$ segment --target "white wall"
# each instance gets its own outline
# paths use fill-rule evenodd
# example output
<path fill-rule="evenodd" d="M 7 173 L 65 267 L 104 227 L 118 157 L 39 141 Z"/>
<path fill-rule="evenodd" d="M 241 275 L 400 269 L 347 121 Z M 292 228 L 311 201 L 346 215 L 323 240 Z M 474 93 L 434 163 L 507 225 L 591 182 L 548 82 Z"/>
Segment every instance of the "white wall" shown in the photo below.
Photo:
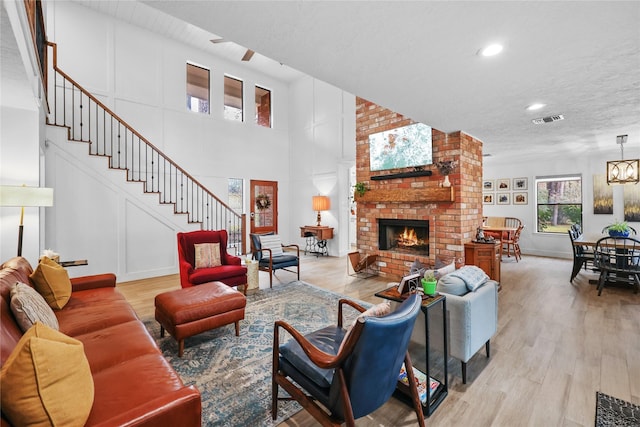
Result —
<path fill-rule="evenodd" d="M 90 10 L 72 2 L 54 2 L 48 8 L 48 38 L 58 44 L 58 66 L 218 196 L 226 200 L 227 178 L 244 178 L 247 204 L 249 179 L 277 180 L 279 188 L 279 231 L 284 242 L 302 243 L 298 226 L 315 223 L 316 214 L 311 208 L 312 195 L 325 194 L 331 197 L 332 211 L 322 212 L 323 224 L 336 228 L 329 248 L 331 255 L 345 254 L 348 249 L 349 169 L 355 162 L 355 98 L 336 88 L 308 77 L 289 84 L 259 74 L 242 66 Z M 63 255 L 63 259 L 89 259 L 89 266 L 71 269 L 70 274 L 77 275 L 113 271 L 121 281 L 176 272 L 175 232 L 193 227 L 166 216 L 152 201 L 140 196 L 140 184 L 120 184 L 100 161 L 83 156 L 75 144 L 65 142 L 58 129 L 47 129 L 47 180 L 57 188 L 53 211 L 47 222 L 47 245 Z M 252 117 L 253 87 L 257 84 L 272 91 L 273 129 L 254 124 L 227 121 L 222 117 L 224 73 L 244 80 L 246 116 Z M 205 115 L 186 111 L 185 70 L 188 61 L 211 69 L 211 114 Z"/>
<path fill-rule="evenodd" d="M 58 66 L 98 98 L 169 157 L 223 200 L 227 200 L 228 178 L 243 178 L 248 199 L 249 179 L 278 180 L 280 233 L 286 242 L 292 236 L 290 200 L 288 86 L 284 83 L 210 54 L 101 14 L 72 2 L 53 2 L 48 9 L 48 38 L 58 44 Z M 94 166 L 95 160 L 80 156 L 71 161 L 67 157 L 72 149 L 64 146 L 56 129 L 49 128 L 47 136 L 51 143 L 47 152 L 48 180 L 59 189 L 47 231 L 47 244 L 68 259 L 89 259 L 89 266 L 70 270 L 75 274 L 89 274 L 113 270 L 121 281 L 177 272 L 175 249 L 176 244 L 175 231 L 192 228 L 181 215 L 182 227 L 144 199 L 141 184 L 128 184 L 124 189 L 101 176 L 106 160 Z M 186 110 L 186 62 L 194 62 L 211 70 L 211 114 L 194 113 Z M 233 122 L 223 119 L 223 75 L 227 73 L 244 80 L 246 123 Z M 273 128 L 264 128 L 253 123 L 254 89 L 255 84 L 272 90 Z"/>
<path fill-rule="evenodd" d="M 556 257 L 572 257 L 572 252 L 569 239 L 566 233 L 555 235 L 536 232 L 535 177 L 557 175 L 578 174 L 582 176 L 583 210 L 583 230 L 588 233 L 598 233 L 605 226 L 617 219 L 624 219 L 623 186 L 613 185 L 614 211 L 612 215 L 593 214 L 593 175 L 606 175 L 606 161 L 620 159 L 620 152 L 613 139 L 611 152 L 594 154 L 586 153 L 577 154 L 561 153 L 552 157 L 531 158 L 518 162 L 500 163 L 489 158 L 484 161 L 484 179 L 518 178 L 523 177 L 528 178 L 528 205 L 514 205 L 512 200 L 510 205 L 483 205 L 483 216 L 511 216 L 520 218 L 525 225 L 520 243 L 522 252 L 527 254 Z M 640 146 L 630 146 L 625 149 L 625 158 L 640 158 Z M 513 195 L 514 190 L 507 192 Z M 631 224 L 637 228 L 639 224 Z"/>
<path fill-rule="evenodd" d="M 349 168 L 355 164 L 355 97 L 333 86 L 310 77 L 305 77 L 292 84 L 290 90 L 291 179 L 295 194 L 292 200 L 292 223 L 297 229 L 297 243 L 304 246 L 304 239 L 300 238 L 299 226 L 308 225 L 316 225 L 316 213 L 312 209 L 312 196 L 317 195 L 327 195 L 331 201 L 331 210 L 321 213 L 321 225 L 334 227 L 334 238 L 328 242 L 329 255 L 345 255 L 349 249 Z"/>
<path fill-rule="evenodd" d="M 40 143 L 43 139 L 43 120 L 41 98 L 41 88 L 32 45 L 25 42 L 24 37 L 30 32 L 24 8 L 17 2 L 4 2 L 0 7 L 2 22 L 2 71 L 0 79 L 0 185 L 25 185 L 35 187 L 44 186 L 44 179 L 41 170 L 41 158 Z M 44 246 L 43 219 L 45 214 L 50 208 L 26 207 L 24 213 L 24 230 L 22 255 L 35 265 Z M 2 207 L 0 211 L 0 262 L 4 262 L 17 254 L 20 207 Z"/>

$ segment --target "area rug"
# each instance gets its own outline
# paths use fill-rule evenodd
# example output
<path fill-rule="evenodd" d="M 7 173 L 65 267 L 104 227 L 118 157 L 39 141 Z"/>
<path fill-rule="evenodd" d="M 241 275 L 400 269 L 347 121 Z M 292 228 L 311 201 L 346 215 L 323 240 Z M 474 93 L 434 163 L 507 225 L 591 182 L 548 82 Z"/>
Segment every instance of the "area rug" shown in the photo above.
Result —
<path fill-rule="evenodd" d="M 605 394 L 597 391 L 596 396 L 596 412 L 595 427 L 601 427 L 608 426 L 623 427 L 640 426 L 640 407 L 631 403 Z"/>
<path fill-rule="evenodd" d="M 274 426 L 301 410 L 300 406 L 294 401 L 279 401 L 278 416 L 274 422 L 271 415 L 271 389 L 273 326 L 275 320 L 285 320 L 301 332 L 306 333 L 337 322 L 338 301 L 342 296 L 300 281 L 288 283 L 248 295 L 244 319 L 240 325 L 240 336 L 236 338 L 234 326 L 229 325 L 186 339 L 183 358 L 177 356 L 177 342 L 167 334 L 160 339 L 160 327 L 154 319 L 145 319 L 145 324 L 166 358 L 187 385 L 195 385 L 202 394 L 202 426 Z M 345 318 L 351 322 L 358 314 L 353 310 L 345 310 Z"/>

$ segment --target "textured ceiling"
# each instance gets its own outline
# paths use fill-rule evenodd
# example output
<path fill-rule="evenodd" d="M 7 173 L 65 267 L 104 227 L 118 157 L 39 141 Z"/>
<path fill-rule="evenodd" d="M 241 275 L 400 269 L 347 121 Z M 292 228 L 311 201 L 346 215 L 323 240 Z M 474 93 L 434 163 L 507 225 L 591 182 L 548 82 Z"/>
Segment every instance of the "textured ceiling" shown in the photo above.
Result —
<path fill-rule="evenodd" d="M 614 140 L 617 134 L 630 134 L 625 157 L 640 156 L 640 1 L 617 2 L 479 1 L 353 1 L 154 1 L 84 1 L 90 7 L 107 9 L 123 18 L 123 9 L 140 9 L 127 19 L 177 38 L 186 31 L 169 18 L 175 17 L 188 24 L 192 44 L 208 43 L 207 36 L 213 34 L 235 42 L 208 46 L 207 49 L 229 49 L 220 53 L 237 62 L 247 48 L 255 50 L 268 65 L 252 60 L 248 64 L 285 80 L 295 79 L 300 71 L 444 131 L 462 130 L 484 141 L 484 150 L 497 162 L 552 155 L 560 150 L 571 150 L 577 153 L 620 151 Z M 502 43 L 506 47 L 500 56 L 486 58 L 476 55 L 479 49 L 492 42 Z M 532 125 L 532 118 L 563 114 L 566 120 L 542 125 Z M 526 111 L 524 107 L 535 102 L 545 103 L 546 107 L 535 112 Z"/>

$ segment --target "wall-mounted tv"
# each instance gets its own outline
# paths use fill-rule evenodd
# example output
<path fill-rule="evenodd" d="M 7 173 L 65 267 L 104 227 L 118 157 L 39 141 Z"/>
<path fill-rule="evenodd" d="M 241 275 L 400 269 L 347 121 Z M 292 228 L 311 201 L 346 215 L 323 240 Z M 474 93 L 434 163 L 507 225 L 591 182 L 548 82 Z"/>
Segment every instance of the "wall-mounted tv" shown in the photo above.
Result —
<path fill-rule="evenodd" d="M 410 125 L 369 135 L 370 161 L 370 170 L 375 171 L 411 167 L 419 167 L 431 164 L 433 163 L 432 152 L 432 127 L 420 123 Z"/>

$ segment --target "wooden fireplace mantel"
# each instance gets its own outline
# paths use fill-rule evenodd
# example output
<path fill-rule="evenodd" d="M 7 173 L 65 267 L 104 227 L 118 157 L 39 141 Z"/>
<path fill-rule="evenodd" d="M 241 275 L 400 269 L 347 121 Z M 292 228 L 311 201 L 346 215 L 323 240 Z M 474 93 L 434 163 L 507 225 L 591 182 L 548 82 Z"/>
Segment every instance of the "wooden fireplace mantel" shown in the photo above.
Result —
<path fill-rule="evenodd" d="M 454 202 L 454 191 L 453 187 L 439 187 L 437 188 L 409 189 L 396 189 L 392 190 L 378 189 L 367 190 L 362 196 L 355 194 L 355 198 L 356 202 L 370 202 L 374 203 L 381 202 L 394 202 L 398 203 L 415 202 Z"/>

